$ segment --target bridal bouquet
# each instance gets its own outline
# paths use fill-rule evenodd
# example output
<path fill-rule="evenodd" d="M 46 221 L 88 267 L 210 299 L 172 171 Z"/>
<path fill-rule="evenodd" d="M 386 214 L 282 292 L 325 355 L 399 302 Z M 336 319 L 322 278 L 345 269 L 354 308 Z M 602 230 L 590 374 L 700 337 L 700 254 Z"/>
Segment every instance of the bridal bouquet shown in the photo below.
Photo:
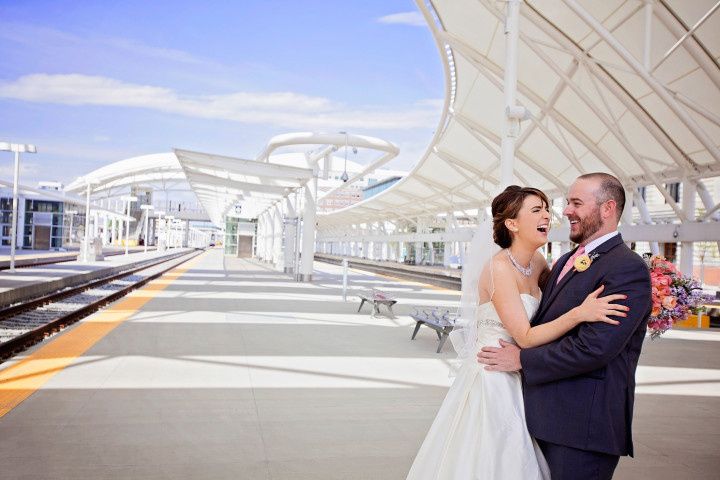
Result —
<path fill-rule="evenodd" d="M 677 269 L 674 264 L 668 261 L 663 256 L 646 256 L 646 262 L 650 270 L 652 291 L 652 310 L 648 325 L 651 337 L 655 339 L 673 327 L 675 323 L 687 319 L 689 313 L 696 313 L 702 309 L 702 305 L 708 298 L 702 291 L 700 284 L 691 277 L 683 276 Z"/>

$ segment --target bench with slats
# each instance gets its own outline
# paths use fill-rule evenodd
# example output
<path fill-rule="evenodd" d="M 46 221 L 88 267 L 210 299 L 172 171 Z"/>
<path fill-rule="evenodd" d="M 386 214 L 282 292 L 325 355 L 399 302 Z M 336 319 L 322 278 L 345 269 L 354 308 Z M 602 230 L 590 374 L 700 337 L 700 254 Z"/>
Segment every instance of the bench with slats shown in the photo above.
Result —
<path fill-rule="evenodd" d="M 371 289 L 357 294 L 361 301 L 358 311 L 359 313 L 366 302 L 372 304 L 372 316 L 380 315 L 380 305 L 384 305 L 389 312 L 391 318 L 396 318 L 392 309 L 393 305 L 397 303 L 397 300 L 391 295 L 385 292 L 383 292 L 377 289 Z"/>
<path fill-rule="evenodd" d="M 457 315 L 446 308 L 432 307 L 414 307 L 414 312 L 410 315 L 416 323 L 411 339 L 414 340 L 421 326 L 424 325 L 436 331 L 438 337 L 439 343 L 436 353 L 440 353 L 448 337 L 454 326 Z"/>

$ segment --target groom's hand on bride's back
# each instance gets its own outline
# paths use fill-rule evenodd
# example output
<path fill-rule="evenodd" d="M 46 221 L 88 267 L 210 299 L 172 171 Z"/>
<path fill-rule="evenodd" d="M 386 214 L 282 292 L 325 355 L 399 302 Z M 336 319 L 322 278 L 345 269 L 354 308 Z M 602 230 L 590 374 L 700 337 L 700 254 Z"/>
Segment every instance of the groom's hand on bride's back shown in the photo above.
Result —
<path fill-rule="evenodd" d="M 478 362 L 485 365 L 485 370 L 509 372 L 510 371 L 518 371 L 521 369 L 520 356 L 520 348 L 514 344 L 500 339 L 500 347 L 483 347 L 477 355 Z"/>

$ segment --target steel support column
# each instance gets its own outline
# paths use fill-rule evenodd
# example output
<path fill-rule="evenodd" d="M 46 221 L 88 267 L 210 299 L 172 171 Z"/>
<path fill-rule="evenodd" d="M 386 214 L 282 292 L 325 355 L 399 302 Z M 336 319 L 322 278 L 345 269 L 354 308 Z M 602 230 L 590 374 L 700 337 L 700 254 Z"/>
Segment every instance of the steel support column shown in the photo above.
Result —
<path fill-rule="evenodd" d="M 516 103 L 518 60 L 518 41 L 520 0 L 508 0 L 506 4 L 506 14 L 504 30 L 506 47 L 505 58 L 504 90 L 505 106 L 505 118 L 501 148 L 501 189 L 513 183 L 513 177 L 515 150 L 515 143 L 519 134 L 520 124 L 520 118 L 516 111 L 517 107 Z"/>
<path fill-rule="evenodd" d="M 682 198 L 682 206 L 689 220 L 694 221 L 695 217 L 695 204 L 696 188 L 695 183 L 686 179 L 682 184 L 683 195 Z M 690 276 L 693 274 L 694 253 L 694 241 L 683 241 L 681 244 L 681 250 L 680 269 L 683 274 Z"/>
<path fill-rule="evenodd" d="M 300 270 L 298 280 L 306 282 L 312 281 L 313 266 L 316 223 L 317 197 L 317 168 L 315 168 L 316 172 L 314 176 L 308 181 L 304 188 L 304 197 L 305 201 L 304 206 L 302 222 L 302 241 Z"/>

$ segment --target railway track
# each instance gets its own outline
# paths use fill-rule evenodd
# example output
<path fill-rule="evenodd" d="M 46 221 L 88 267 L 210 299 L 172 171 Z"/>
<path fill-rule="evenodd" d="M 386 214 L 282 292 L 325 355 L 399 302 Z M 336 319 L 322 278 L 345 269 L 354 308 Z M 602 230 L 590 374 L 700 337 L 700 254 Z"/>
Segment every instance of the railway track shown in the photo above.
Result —
<path fill-rule="evenodd" d="M 0 309 L 0 363 L 98 310 L 107 304 L 116 300 L 183 263 L 201 254 L 202 250 L 190 251 L 159 259 L 153 259 L 135 265 L 128 270 L 74 287 L 68 288 L 14 305 Z"/>
<path fill-rule="evenodd" d="M 418 282 L 433 285 L 452 290 L 461 290 L 461 279 L 441 274 L 434 274 L 430 272 L 423 271 L 413 272 L 405 268 L 397 268 L 390 265 L 379 265 L 348 260 L 348 267 L 363 270 Z M 341 265 L 343 262 L 339 259 L 323 256 L 316 255 L 314 260 L 337 265 Z"/>

